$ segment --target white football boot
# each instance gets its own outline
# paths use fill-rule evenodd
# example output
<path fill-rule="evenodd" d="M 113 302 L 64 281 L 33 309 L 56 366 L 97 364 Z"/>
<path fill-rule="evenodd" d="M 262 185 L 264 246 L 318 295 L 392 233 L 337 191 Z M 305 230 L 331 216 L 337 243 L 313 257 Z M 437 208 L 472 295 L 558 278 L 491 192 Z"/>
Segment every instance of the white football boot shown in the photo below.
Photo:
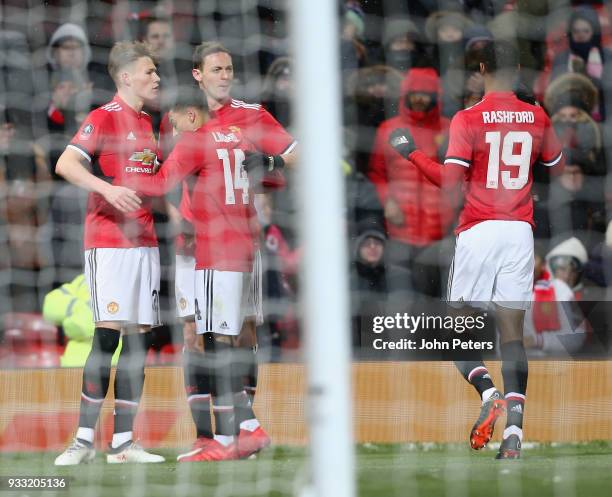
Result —
<path fill-rule="evenodd" d="M 120 463 L 160 463 L 165 461 L 164 457 L 146 452 L 140 445 L 133 441 L 130 440 L 115 449 L 111 448 L 107 454 L 107 463 L 113 464 Z"/>
<path fill-rule="evenodd" d="M 82 443 L 79 439 L 74 438 L 70 446 L 61 454 L 56 458 L 54 464 L 57 466 L 64 466 L 77 465 L 83 463 L 88 463 L 94 460 L 95 456 L 95 450 L 91 444 Z"/>

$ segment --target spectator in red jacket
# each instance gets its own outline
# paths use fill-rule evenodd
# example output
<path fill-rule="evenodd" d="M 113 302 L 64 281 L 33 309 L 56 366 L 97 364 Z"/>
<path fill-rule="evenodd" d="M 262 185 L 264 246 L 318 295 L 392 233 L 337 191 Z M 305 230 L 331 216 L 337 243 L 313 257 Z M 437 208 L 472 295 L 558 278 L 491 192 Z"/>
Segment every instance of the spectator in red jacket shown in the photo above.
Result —
<path fill-rule="evenodd" d="M 445 263 L 440 260 L 441 240 L 448 234 L 454 219 L 454 210 L 448 195 L 428 181 L 416 167 L 399 157 L 388 143 L 389 134 L 396 128 L 408 128 L 415 140 L 416 146 L 434 160 L 438 160 L 440 153 L 444 155 L 449 124 L 449 120 L 440 116 L 440 79 L 433 68 L 414 68 L 408 72 L 402 83 L 400 95 L 399 115 L 383 122 L 378 129 L 370 162 L 369 177 L 376 187 L 384 208 L 389 241 L 387 254 L 389 262 L 410 268 L 413 290 L 435 297 L 442 295 L 440 268 Z"/>

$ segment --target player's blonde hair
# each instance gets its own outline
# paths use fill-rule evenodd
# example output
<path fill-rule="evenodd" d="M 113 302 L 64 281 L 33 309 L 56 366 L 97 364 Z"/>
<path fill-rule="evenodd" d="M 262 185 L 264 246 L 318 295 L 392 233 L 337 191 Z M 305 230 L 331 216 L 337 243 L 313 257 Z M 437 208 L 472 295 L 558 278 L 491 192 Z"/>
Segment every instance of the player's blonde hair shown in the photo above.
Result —
<path fill-rule="evenodd" d="M 118 76 L 121 69 L 143 57 L 148 57 L 155 62 L 155 60 L 147 45 L 144 43 L 136 41 L 124 41 L 115 43 L 109 54 L 108 69 L 109 74 L 117 85 L 119 83 Z"/>

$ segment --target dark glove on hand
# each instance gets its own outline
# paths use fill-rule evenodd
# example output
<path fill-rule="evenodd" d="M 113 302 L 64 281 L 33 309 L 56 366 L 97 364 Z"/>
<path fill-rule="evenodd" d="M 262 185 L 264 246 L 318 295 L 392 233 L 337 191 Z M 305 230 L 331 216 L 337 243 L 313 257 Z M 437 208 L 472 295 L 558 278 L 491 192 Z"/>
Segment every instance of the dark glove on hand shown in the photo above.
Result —
<path fill-rule="evenodd" d="M 284 168 L 285 163 L 283 158 L 279 155 L 268 155 L 257 152 L 245 151 L 245 159 L 243 163 L 244 168 L 248 174 L 258 169 L 262 169 L 265 172 L 270 172 Z"/>
<path fill-rule="evenodd" d="M 389 137 L 389 144 L 403 157 L 407 159 L 412 152 L 416 150 L 416 148 L 413 137 L 411 136 L 410 131 L 406 128 L 398 128 L 393 131 Z"/>

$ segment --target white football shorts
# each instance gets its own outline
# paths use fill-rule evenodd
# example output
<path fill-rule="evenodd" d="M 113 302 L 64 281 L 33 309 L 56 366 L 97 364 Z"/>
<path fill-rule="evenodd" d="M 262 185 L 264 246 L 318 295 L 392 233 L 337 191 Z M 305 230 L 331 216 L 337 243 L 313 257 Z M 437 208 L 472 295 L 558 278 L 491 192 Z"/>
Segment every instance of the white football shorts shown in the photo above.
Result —
<path fill-rule="evenodd" d="M 195 291 L 195 257 L 186 255 L 176 254 L 175 261 L 175 296 L 177 317 L 182 318 L 193 316 L 195 313 L 194 309 Z"/>
<path fill-rule="evenodd" d="M 95 322 L 104 321 L 118 321 L 134 324 L 160 326 L 159 294 L 160 286 L 160 262 L 158 247 L 138 247 L 136 248 L 93 248 L 85 251 L 85 276 L 90 288 L 92 310 Z"/>
<path fill-rule="evenodd" d="M 481 222 L 462 232 L 457 237 L 454 257 L 450 267 L 447 301 L 454 306 L 468 304 L 478 307 L 484 307 L 483 303 L 493 302 L 501 306 L 516 309 L 528 309 L 532 300 L 534 265 L 534 244 L 532 228 L 529 223 L 521 221 L 489 220 Z"/>
<path fill-rule="evenodd" d="M 252 291 L 252 273 L 247 273 L 227 271 L 220 271 L 212 269 L 195 270 L 195 318 L 198 335 L 211 332 L 226 335 L 235 336 L 239 335 L 245 317 L 255 315 L 255 309 L 250 295 Z"/>

